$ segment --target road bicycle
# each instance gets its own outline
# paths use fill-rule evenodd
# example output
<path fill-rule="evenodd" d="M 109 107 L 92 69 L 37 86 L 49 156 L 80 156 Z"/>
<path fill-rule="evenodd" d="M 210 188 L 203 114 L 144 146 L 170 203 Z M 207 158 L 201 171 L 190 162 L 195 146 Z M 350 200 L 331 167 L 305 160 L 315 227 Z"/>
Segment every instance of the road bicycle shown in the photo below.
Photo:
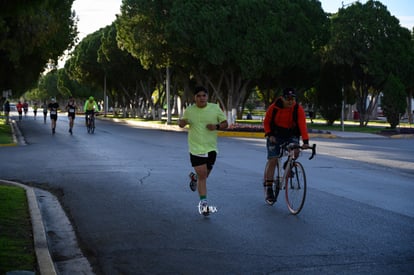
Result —
<path fill-rule="evenodd" d="M 280 155 L 279 156 L 277 166 L 277 172 L 275 175 L 273 185 L 273 189 L 276 200 L 281 190 L 285 190 L 285 197 L 288 209 L 293 215 L 297 215 L 303 208 L 306 196 L 307 186 L 305 170 L 302 164 L 296 159 L 305 149 L 297 143 L 286 143 L 281 145 Z M 313 144 L 310 148 L 312 151 L 311 155 L 308 160 L 310 160 L 316 155 L 316 144 Z M 287 156 L 287 160 L 281 165 L 283 156 Z M 299 153 L 295 159 L 295 151 L 299 150 Z M 283 168 L 283 174 L 281 173 Z"/>
<path fill-rule="evenodd" d="M 87 131 L 89 134 L 93 134 L 95 130 L 95 117 L 93 113 L 89 113 L 87 116 Z"/>

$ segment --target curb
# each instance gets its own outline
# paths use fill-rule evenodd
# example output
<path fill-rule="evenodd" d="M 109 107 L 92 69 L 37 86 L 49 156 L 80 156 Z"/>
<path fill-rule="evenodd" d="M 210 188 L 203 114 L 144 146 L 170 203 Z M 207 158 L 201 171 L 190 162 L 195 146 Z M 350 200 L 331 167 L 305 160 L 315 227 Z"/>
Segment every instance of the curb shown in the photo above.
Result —
<path fill-rule="evenodd" d="M 34 247 L 40 274 L 45 275 L 57 275 L 49 250 L 44 226 L 41 214 L 39 207 L 33 188 L 24 185 L 19 183 L 4 180 L 0 180 L 0 184 L 5 185 L 10 185 L 18 187 L 25 189 L 28 202 L 29 210 L 32 224 Z"/>
<path fill-rule="evenodd" d="M 407 139 L 414 138 L 414 134 L 398 134 L 396 135 L 391 135 L 390 138 L 397 139 Z"/>
<path fill-rule="evenodd" d="M 0 144 L 0 147 L 10 147 L 20 145 L 26 145 L 26 142 L 23 135 L 22 135 L 20 130 L 16 123 L 16 121 L 11 119 L 10 121 L 11 129 L 12 133 L 13 143 L 4 144 Z"/>
<path fill-rule="evenodd" d="M 22 134 L 19 127 L 17 125 L 15 120 L 12 120 L 12 124 L 13 138 L 16 143 L 17 144 L 22 145 L 26 145 L 26 142 L 23 135 Z"/>
<path fill-rule="evenodd" d="M 155 129 L 169 131 L 186 132 L 188 128 L 181 128 L 177 125 L 167 124 L 163 124 L 150 122 L 140 121 L 134 121 L 126 119 L 112 118 L 103 117 L 99 117 L 99 119 L 116 122 L 118 123 L 122 123 L 133 126 L 137 126 L 146 128 L 151 129 Z"/>
<path fill-rule="evenodd" d="M 260 138 L 264 139 L 264 133 L 262 132 L 247 132 L 229 131 L 219 131 L 217 136 L 224 137 L 236 137 L 255 138 Z M 308 134 L 310 138 L 328 138 L 330 139 L 337 138 L 337 136 L 332 134 L 312 133 Z"/>

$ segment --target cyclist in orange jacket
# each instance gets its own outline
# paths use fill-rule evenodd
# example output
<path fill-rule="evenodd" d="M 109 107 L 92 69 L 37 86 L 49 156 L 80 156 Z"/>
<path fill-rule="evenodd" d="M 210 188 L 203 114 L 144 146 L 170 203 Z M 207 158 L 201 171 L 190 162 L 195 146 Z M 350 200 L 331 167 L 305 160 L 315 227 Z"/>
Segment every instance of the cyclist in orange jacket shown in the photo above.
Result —
<path fill-rule="evenodd" d="M 286 142 L 299 144 L 300 137 L 302 137 L 303 145 L 305 149 L 309 147 L 309 138 L 307 129 L 305 112 L 302 106 L 296 102 L 296 94 L 294 88 L 284 88 L 282 96 L 277 98 L 269 107 L 266 112 L 264 120 L 264 129 L 267 140 L 266 144 L 267 148 L 267 162 L 265 167 L 264 176 L 265 201 L 270 205 L 275 204 L 275 199 L 272 187 L 276 165 L 277 165 L 280 152 L 280 145 Z"/>

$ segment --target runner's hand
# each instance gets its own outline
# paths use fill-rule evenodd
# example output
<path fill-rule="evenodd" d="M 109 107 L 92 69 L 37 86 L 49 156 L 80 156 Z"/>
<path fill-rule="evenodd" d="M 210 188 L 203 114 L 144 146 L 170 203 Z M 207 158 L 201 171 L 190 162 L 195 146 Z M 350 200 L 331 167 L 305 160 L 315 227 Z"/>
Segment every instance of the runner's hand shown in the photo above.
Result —
<path fill-rule="evenodd" d="M 207 124 L 206 127 L 208 129 L 211 131 L 217 130 L 216 124 Z"/>

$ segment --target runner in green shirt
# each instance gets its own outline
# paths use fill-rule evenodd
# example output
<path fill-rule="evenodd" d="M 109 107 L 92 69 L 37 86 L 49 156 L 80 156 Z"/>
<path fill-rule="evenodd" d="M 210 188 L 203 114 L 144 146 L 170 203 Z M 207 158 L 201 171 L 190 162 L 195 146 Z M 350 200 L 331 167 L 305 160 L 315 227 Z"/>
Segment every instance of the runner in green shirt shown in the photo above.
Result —
<path fill-rule="evenodd" d="M 202 87 L 196 87 L 194 93 L 194 98 L 195 104 L 188 107 L 185 111 L 182 118 L 178 121 L 178 125 L 182 128 L 189 124 L 188 139 L 188 143 L 190 155 L 190 160 L 196 174 L 190 173 L 191 180 L 190 185 L 191 190 L 195 192 L 198 184 L 198 192 L 200 197 L 199 208 L 199 213 L 208 216 L 210 211 L 207 200 L 207 188 L 206 186 L 207 178 L 211 171 L 215 162 L 218 150 L 217 147 L 217 130 L 228 128 L 228 123 L 225 115 L 218 105 L 213 103 L 208 103 L 208 92 L 206 88 Z"/>

